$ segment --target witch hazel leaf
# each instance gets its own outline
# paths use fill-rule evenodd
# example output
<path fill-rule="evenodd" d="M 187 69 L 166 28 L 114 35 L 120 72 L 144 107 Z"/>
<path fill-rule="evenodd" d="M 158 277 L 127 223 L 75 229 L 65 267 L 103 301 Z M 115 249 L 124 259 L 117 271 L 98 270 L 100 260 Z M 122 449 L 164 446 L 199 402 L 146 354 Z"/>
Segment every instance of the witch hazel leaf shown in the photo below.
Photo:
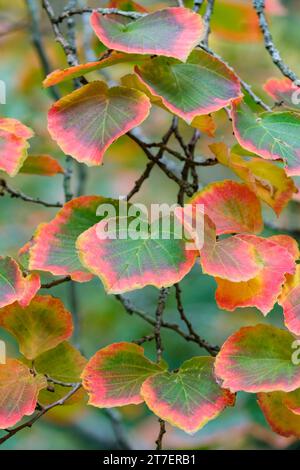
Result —
<path fill-rule="evenodd" d="M 53 220 L 48 223 L 40 225 L 35 234 L 33 239 L 27 247 L 27 251 L 29 251 L 29 270 L 35 270 L 46 271 L 50 272 L 54 275 L 70 276 L 74 281 L 83 282 L 91 280 L 92 274 L 85 269 L 80 262 L 75 244 L 79 235 L 92 226 L 101 220 L 103 216 L 97 215 L 97 210 L 100 205 L 106 203 L 115 204 L 119 201 L 115 201 L 99 196 L 81 196 L 65 204 Z"/>
<path fill-rule="evenodd" d="M 217 235 L 232 233 L 246 232 L 259 233 L 263 228 L 263 222 L 261 214 L 261 210 L 259 201 L 254 193 L 249 189 L 247 185 L 228 180 L 223 180 L 225 181 L 212 183 L 208 185 L 201 191 L 195 194 L 189 202 L 194 205 L 204 205 L 204 211 L 216 226 L 216 231 Z"/>
<path fill-rule="evenodd" d="M 182 63 L 174 59 L 170 59 L 158 57 L 144 62 L 140 67 L 136 67 L 135 71 L 144 84 L 148 88 L 152 95 L 159 97 L 166 108 L 190 124 L 196 116 L 205 115 L 218 110 L 230 104 L 232 100 L 241 96 L 241 90 L 239 81 L 232 71 L 228 69 L 224 63 L 201 50 L 195 50 L 190 55 L 186 63 Z"/>
<path fill-rule="evenodd" d="M 186 8 L 177 7 L 160 10 L 133 21 L 126 18 L 105 16 L 95 11 L 92 14 L 90 19 L 93 30 L 102 43 L 108 48 L 128 53 L 159 55 L 176 58 L 180 60 L 185 61 L 192 50 L 201 40 L 204 34 L 204 27 L 202 19 L 199 15 Z"/>
<path fill-rule="evenodd" d="M 203 115 L 197 116 L 192 120 L 191 125 L 193 127 L 208 135 L 210 137 L 214 137 L 216 129 L 216 124 L 213 117 L 212 116 L 208 114 L 209 115 Z"/>
<path fill-rule="evenodd" d="M 262 269 L 256 277 L 247 281 L 237 282 L 232 282 L 225 279 L 216 278 L 217 283 L 216 300 L 219 307 L 226 310 L 232 311 L 239 307 L 256 307 L 265 315 L 271 310 L 276 302 L 279 295 L 287 273 L 292 274 L 295 272 L 295 261 L 293 255 L 283 246 L 271 240 L 251 235 L 237 235 L 238 238 L 252 244 L 257 253 L 256 256 L 262 265 Z"/>
<path fill-rule="evenodd" d="M 233 127 L 235 135 L 240 145 L 246 149 L 268 160 L 282 160 L 285 165 L 286 172 L 289 176 L 300 175 L 300 115 L 292 112 L 268 112 L 258 115 L 254 114 L 248 106 L 240 99 L 233 101 L 232 110 Z"/>
<path fill-rule="evenodd" d="M 292 346 L 296 338 L 288 332 L 272 326 L 259 324 L 259 325 L 241 328 L 226 340 L 217 356 L 215 364 L 215 374 L 221 381 L 223 387 L 230 389 L 231 392 L 243 391 L 251 393 L 262 392 L 283 391 L 290 392 L 300 387 L 300 369 L 298 365 L 293 364 L 291 358 Z"/>
<path fill-rule="evenodd" d="M 89 404 L 101 408 L 120 406 L 131 404 L 138 404 L 143 402 L 140 390 L 143 383 L 148 377 L 163 371 L 166 367 L 162 364 L 153 363 L 145 357 L 143 348 L 132 343 L 121 342 L 110 345 L 98 351 L 89 361 L 83 372 L 82 376 L 83 386 L 89 395 Z"/>
<path fill-rule="evenodd" d="M 195 357 L 183 363 L 177 373 L 167 371 L 149 377 L 143 384 L 141 389 L 141 393 L 147 405 L 154 413 L 174 426 L 178 427 L 189 433 L 194 433 L 203 427 L 206 423 L 219 415 L 226 406 L 233 406 L 236 398 L 227 390 L 221 388 L 217 383 L 213 373 L 214 358 L 208 357 Z"/>
<path fill-rule="evenodd" d="M 87 230 L 78 239 L 76 244 L 82 264 L 95 275 L 100 277 L 107 292 L 111 294 L 121 293 L 142 288 L 148 285 L 152 285 L 158 288 L 167 287 L 179 281 L 193 268 L 197 255 L 197 251 L 187 249 L 185 239 L 179 237 L 176 224 L 169 220 L 169 226 L 168 233 L 162 233 L 163 219 L 157 224 L 150 226 L 146 223 L 145 233 L 139 238 L 128 236 L 130 232 L 130 218 L 124 217 L 105 220 Z M 105 238 L 101 235 L 105 233 Z"/>
<path fill-rule="evenodd" d="M 145 95 L 137 90 L 121 87 L 108 88 L 105 82 L 95 81 L 84 86 L 59 100 L 53 105 L 48 114 L 48 128 L 51 136 L 58 144 L 65 153 L 70 155 L 80 162 L 84 163 L 89 166 L 98 165 L 102 163 L 104 153 L 112 143 L 127 132 L 140 124 L 147 118 L 150 108 L 150 101 Z"/>
<path fill-rule="evenodd" d="M 295 261 L 299 259 L 300 253 L 298 244 L 296 240 L 290 236 L 288 235 L 282 234 L 278 234 L 280 235 L 274 235 L 268 238 L 270 241 L 274 242 L 283 247 L 287 250 L 294 259 Z"/>
<path fill-rule="evenodd" d="M 286 394 L 283 392 L 275 392 L 271 393 L 258 393 L 258 403 L 265 417 L 273 431 L 285 437 L 293 436 L 299 438 L 300 438 L 300 416 L 289 409 L 285 402 Z"/>
<path fill-rule="evenodd" d="M 290 331 L 296 335 L 300 335 L 300 265 L 296 265 L 296 273 L 292 276 L 288 276 L 278 299 L 278 303 L 283 307 L 284 322 L 286 326 Z"/>
<path fill-rule="evenodd" d="M 21 167 L 19 172 L 24 174 L 46 176 L 54 176 L 58 174 L 63 174 L 64 170 L 58 161 L 52 157 L 47 155 L 41 155 L 37 156 L 28 156 L 22 167 Z"/>
<path fill-rule="evenodd" d="M 200 262 L 204 273 L 226 279 L 235 282 L 248 280 L 252 278 L 260 272 L 263 266 L 257 254 L 255 247 L 250 243 L 238 237 L 231 237 L 216 241 L 216 230 L 214 225 L 206 215 L 204 226 L 204 243 L 201 252 Z"/>
<path fill-rule="evenodd" d="M 264 84 L 264 89 L 277 103 L 293 110 L 300 111 L 300 87 L 295 84 L 288 78 L 277 79 L 275 78 L 271 78 Z"/>
<path fill-rule="evenodd" d="M 34 363 L 35 369 L 39 374 L 45 375 L 57 381 L 70 384 L 74 383 L 78 383 L 81 381 L 80 377 L 87 362 L 87 361 L 75 347 L 68 342 L 64 341 L 54 348 L 44 353 L 37 357 Z M 56 384 L 55 383 L 54 391 L 42 390 L 39 396 L 39 400 L 43 405 L 52 403 L 62 398 L 66 395 L 66 387 Z M 85 394 L 81 389 L 76 394 L 64 403 L 68 405 L 81 401 Z"/>
<path fill-rule="evenodd" d="M 0 170 L 5 171 L 8 175 L 12 177 L 16 175 L 23 164 L 27 157 L 27 150 L 29 146 L 28 141 L 33 135 L 33 131 L 22 123 L 14 119 L 8 118 L 0 118 Z"/>
<path fill-rule="evenodd" d="M 271 207 L 278 216 L 292 198 L 297 189 L 292 178 L 288 177 L 285 171 L 274 163 L 260 158 L 246 156 L 247 151 L 244 151 L 244 158 L 236 153 L 233 148 L 230 152 L 225 143 L 214 143 L 209 146 L 214 155 L 221 164 L 228 167 L 245 182 L 254 193 L 263 201 Z"/>
<path fill-rule="evenodd" d="M 18 340 L 20 352 L 28 359 L 32 360 L 44 352 L 54 348 L 63 341 L 71 337 L 73 330 L 73 325 L 71 313 L 66 310 L 61 300 L 50 296 L 36 296 L 28 306 L 24 308 L 17 303 L 11 305 L 3 308 L 0 312 L 0 326 L 12 334 Z"/>
<path fill-rule="evenodd" d="M 6 364 L 0 364 L 0 429 L 5 429 L 13 426 L 25 416 L 28 416 L 34 413 L 37 403 L 38 394 L 43 388 L 47 387 L 47 382 L 45 377 L 39 374 L 34 376 L 26 365 L 15 359 L 7 359 Z"/>
<path fill-rule="evenodd" d="M 110 52 L 106 52 L 100 60 L 77 65 L 68 68 L 55 70 L 48 75 L 43 82 L 43 87 L 48 87 L 56 85 L 63 82 L 77 78 L 92 72 L 98 70 L 115 65 L 122 63 L 133 63 L 135 64 L 143 61 L 145 58 L 137 54 L 128 54 L 115 51 Z"/>

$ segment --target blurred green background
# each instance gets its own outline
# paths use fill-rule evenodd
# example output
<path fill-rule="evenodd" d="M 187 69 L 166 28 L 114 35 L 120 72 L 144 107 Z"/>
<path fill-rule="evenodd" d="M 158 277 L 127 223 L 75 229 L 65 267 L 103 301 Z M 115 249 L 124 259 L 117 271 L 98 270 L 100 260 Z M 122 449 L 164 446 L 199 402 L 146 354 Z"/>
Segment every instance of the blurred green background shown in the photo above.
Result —
<path fill-rule="evenodd" d="M 47 132 L 46 117 L 51 101 L 50 93 L 42 88 L 41 82 L 44 77 L 31 42 L 31 30 L 26 8 L 26 2 L 22 0 L 0 0 L 0 32 L 1 64 L 0 79 L 5 81 L 7 88 L 7 104 L 1 106 L 1 116 L 17 118 L 34 129 L 37 136 L 31 140 L 31 154 L 52 154 L 64 165 L 64 157 Z M 263 416 L 256 403 L 255 396 L 240 394 L 235 408 L 226 410 L 222 415 L 192 437 L 170 426 L 164 441 L 165 448 L 195 449 L 263 449 L 297 448 L 297 441 L 275 435 L 266 424 Z M 31 430 L 24 430 L 4 445 L 2 449 L 114 449 L 117 445 L 111 419 L 105 411 L 89 407 L 68 407 L 51 414 L 35 424 Z M 138 318 L 127 314 L 114 298 L 105 294 L 99 279 L 76 286 L 80 327 L 80 347 L 87 358 L 100 348 L 117 341 L 129 341 L 151 333 L 151 328 Z M 262 85 L 269 77 L 279 75 L 265 50 L 255 23 L 247 22 L 247 18 L 233 15 L 229 5 L 233 2 L 223 0 L 216 10 L 210 46 L 236 68 L 239 75 L 252 84 L 256 92 L 265 98 Z M 203 275 L 198 265 L 182 282 L 183 296 L 186 310 L 197 332 L 213 344 L 220 344 L 240 326 L 266 322 L 283 325 L 281 310 L 278 306 L 266 319 L 255 309 L 240 309 L 232 313 L 218 310 L 214 299 L 215 283 L 213 278 Z M 88 170 L 85 193 L 116 197 L 128 193 L 145 166 L 146 160 L 139 148 L 124 136 L 107 151 L 103 166 Z M 38 224 L 51 219 L 55 213 L 55 209 L 49 209 L 4 196 L 0 200 L 0 255 L 16 256 L 18 249 L 29 240 Z M 300 13 L 298 0 L 282 0 L 280 12 L 274 7 L 269 16 L 273 36 L 286 61 L 299 73 L 299 29 Z M 129 446 L 135 449 L 153 448 L 158 432 L 157 418 L 143 405 L 117 409 Z M 22 175 L 8 180 L 11 185 L 31 195 L 55 202 L 63 199 L 61 174 L 52 178 Z M 155 202 L 175 202 L 177 186 L 156 169 L 134 201 L 149 204 Z M 173 332 L 163 331 L 164 356 L 171 368 L 176 368 L 185 360 L 194 355 L 205 354 L 196 345 L 186 342 Z M 86 19 L 76 18 L 81 61 L 99 56 L 102 47 L 89 29 Z M 230 144 L 234 140 L 225 112 L 216 113 L 217 131 L 213 140 L 203 135 L 197 147 L 197 154 L 209 155 L 207 144 L 224 140 Z M 300 229 L 299 202 L 291 203 L 277 221 L 265 207 L 265 219 L 282 231 Z M 40 24 L 44 44 L 53 68 L 65 67 L 65 60 L 59 46 L 55 44 L 49 24 L 41 11 Z M 150 116 L 142 126 L 141 132 L 151 140 L 159 139 L 172 117 L 161 109 L 153 109 Z M 158 292 L 155 288 L 147 288 L 129 295 L 136 305 L 154 315 Z M 211 181 L 227 178 L 234 179 L 234 175 L 225 169 L 217 166 L 200 169 L 200 182 L 204 185 Z M 131 69 L 124 65 L 94 73 L 94 77 L 110 78 L 116 81 Z M 166 320 L 180 323 L 173 291 L 169 298 L 165 315 Z M 70 286 L 66 284 L 53 289 L 51 293 L 62 298 L 72 311 Z M 150 1 L 139 1 L 144 8 L 156 9 L 163 6 L 176 5 L 175 1 L 158 2 Z M 10 355 L 18 355 L 15 341 L 0 329 L 0 338 L 7 340 Z M 67 1 L 52 1 L 57 13 L 65 7 Z M 107 7 L 106 1 L 89 1 L 88 6 Z M 152 343 L 145 345 L 147 355 L 154 358 L 154 348 Z M 92 44 L 88 55 L 82 47 L 83 38 Z M 189 136 L 191 131 L 182 121 L 180 125 L 183 135 Z M 61 85 L 61 90 L 64 94 L 71 90 L 71 83 Z M 76 177 L 79 167 L 74 161 L 74 191 L 76 191 Z M 80 1 L 81 7 L 88 4 L 84 1 Z M 267 229 L 265 234 L 274 233 Z"/>

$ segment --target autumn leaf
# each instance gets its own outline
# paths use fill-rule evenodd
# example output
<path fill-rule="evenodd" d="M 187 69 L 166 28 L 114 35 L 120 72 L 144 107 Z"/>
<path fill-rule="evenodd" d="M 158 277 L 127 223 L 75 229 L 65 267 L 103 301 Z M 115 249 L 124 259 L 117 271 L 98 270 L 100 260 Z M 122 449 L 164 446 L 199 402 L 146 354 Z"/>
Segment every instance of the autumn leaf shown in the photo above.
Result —
<path fill-rule="evenodd" d="M 39 374 L 34 376 L 26 365 L 15 359 L 8 359 L 6 364 L 0 364 L 0 429 L 5 429 L 13 426 L 25 416 L 28 416 L 34 413 L 36 407 L 38 395 L 40 391 L 47 386 L 47 382 L 44 376 Z"/>
<path fill-rule="evenodd" d="M 183 363 L 178 372 L 162 372 L 150 377 L 143 383 L 141 391 L 143 397 L 148 407 L 157 415 L 171 424 L 184 430 L 189 433 L 194 433 L 200 429 L 209 421 L 213 419 L 221 413 L 226 406 L 233 406 L 236 398 L 227 390 L 222 389 L 217 383 L 213 373 L 214 358 L 208 357 L 195 357 Z"/>
<path fill-rule="evenodd" d="M 124 87 L 116 87 L 108 88 L 105 82 L 95 81 L 86 85 L 57 101 L 51 108 L 48 114 L 48 128 L 51 136 L 58 144 L 65 153 L 70 155 L 80 162 L 84 163 L 89 166 L 98 165 L 102 163 L 104 153 L 113 142 L 130 130 L 137 126 L 147 118 L 150 108 L 150 101 L 145 95 L 138 91 Z"/>
<path fill-rule="evenodd" d="M 186 63 L 182 63 L 174 59 L 169 59 L 160 57 L 150 59 L 140 66 L 136 66 L 135 70 L 142 82 L 149 90 L 152 95 L 157 96 L 168 110 L 177 115 L 189 123 L 196 117 L 200 115 L 205 115 L 218 110 L 228 105 L 234 99 L 242 95 L 239 81 L 232 71 L 222 62 L 209 54 L 201 50 L 196 50 L 191 53 Z"/>
<path fill-rule="evenodd" d="M 286 395 L 284 392 L 275 392 L 271 393 L 258 393 L 258 403 L 263 412 L 266 419 L 271 427 L 273 431 L 285 437 L 296 436 L 294 437 L 300 438 L 300 416 L 294 413 L 288 408 L 284 402 Z"/>
<path fill-rule="evenodd" d="M 191 51 L 202 39 L 204 32 L 204 26 L 201 17 L 197 14 L 186 8 L 175 7 L 160 10 L 133 21 L 126 18 L 104 16 L 94 10 L 91 16 L 91 24 L 96 34 L 102 43 L 108 48 L 128 53 L 149 54 L 161 55 L 176 58 L 180 60 L 185 61 Z"/>
<path fill-rule="evenodd" d="M 257 392 L 292 391 L 300 387 L 300 369 L 298 365 L 294 365 L 291 359 L 292 351 L 293 353 L 292 345 L 295 339 L 289 332 L 269 325 L 263 325 L 259 325 L 242 328 L 229 337 L 225 342 L 216 358 L 215 369 L 216 376 L 222 381 L 222 386 L 229 389 L 233 392 L 242 391 L 253 393 Z"/>
<path fill-rule="evenodd" d="M 300 87 L 295 84 L 288 78 L 277 79 L 275 78 L 270 78 L 264 85 L 264 90 L 280 105 L 293 110 L 298 111 L 300 110 Z"/>
<path fill-rule="evenodd" d="M 44 352 L 54 348 L 63 341 L 71 337 L 73 330 L 73 325 L 71 313 L 66 310 L 61 300 L 50 296 L 36 296 L 28 306 L 23 309 L 17 302 L 0 310 L 0 326 L 12 334 L 18 342 L 20 351 L 27 359 L 32 360 Z"/>
<path fill-rule="evenodd" d="M 21 168 L 19 172 L 24 174 L 46 176 L 54 176 L 58 174 L 63 174 L 64 170 L 58 161 L 52 157 L 47 155 L 40 155 L 38 156 L 28 156 Z"/>
<path fill-rule="evenodd" d="M 164 370 L 166 365 L 153 363 L 145 357 L 143 348 L 135 344 L 122 342 L 113 344 L 102 349 L 95 354 L 89 361 L 82 374 L 83 386 L 89 394 L 89 404 L 100 408 L 107 407 L 123 406 L 130 404 L 138 404 L 144 401 L 140 393 L 141 385 L 148 377 Z"/>

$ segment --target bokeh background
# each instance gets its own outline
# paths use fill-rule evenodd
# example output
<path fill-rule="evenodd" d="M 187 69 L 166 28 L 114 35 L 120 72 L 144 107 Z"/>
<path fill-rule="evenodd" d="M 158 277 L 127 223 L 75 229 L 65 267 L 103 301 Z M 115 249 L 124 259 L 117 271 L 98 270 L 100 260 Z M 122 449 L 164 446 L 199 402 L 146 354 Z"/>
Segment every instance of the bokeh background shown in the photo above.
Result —
<path fill-rule="evenodd" d="M 31 31 L 25 0 L 0 0 L 0 79 L 5 81 L 7 88 L 7 104 L 0 106 L 1 116 L 17 118 L 35 130 L 36 136 L 31 141 L 31 154 L 52 154 L 64 165 L 64 156 L 48 134 L 46 120 L 47 111 L 52 101 L 48 91 L 43 89 L 41 83 L 44 76 L 32 44 Z M 222 415 L 192 437 L 170 426 L 164 441 L 165 448 L 194 449 L 279 449 L 300 448 L 296 440 L 280 437 L 271 431 L 256 403 L 255 396 L 239 394 L 235 408 L 226 410 Z M 217 0 L 212 26 L 211 47 L 233 65 L 240 76 L 253 85 L 254 90 L 268 101 L 261 86 L 268 78 L 279 75 L 265 50 L 255 15 L 240 9 L 238 4 L 251 6 L 251 0 Z M 72 405 L 54 412 L 35 424 L 31 430 L 24 430 L 4 445 L 3 449 L 115 449 L 117 445 L 112 421 L 105 411 L 85 406 Z M 150 327 L 137 317 L 129 316 L 114 298 L 105 294 L 99 280 L 76 286 L 77 310 L 80 326 L 79 346 L 87 358 L 100 348 L 117 341 L 129 341 L 151 333 Z M 218 310 L 214 299 L 215 283 L 212 278 L 203 274 L 197 265 L 182 283 L 183 294 L 186 310 L 198 333 L 214 344 L 221 344 L 230 334 L 241 326 L 267 322 L 282 326 L 281 308 L 277 307 L 266 319 L 254 308 L 239 309 L 232 313 Z M 107 151 L 103 166 L 87 171 L 85 193 L 116 197 L 127 194 L 146 165 L 146 159 L 138 147 L 124 136 Z M 0 199 L 0 255 L 16 256 L 18 249 L 29 240 L 38 224 L 52 219 L 56 211 L 5 196 Z M 299 0 L 269 0 L 268 15 L 275 40 L 285 59 L 299 75 L 300 9 Z M 120 419 L 129 447 L 136 449 L 152 449 L 158 433 L 158 419 L 150 413 L 144 405 L 116 409 L 116 418 Z M 46 177 L 20 175 L 12 179 L 7 178 L 10 184 L 30 195 L 52 201 L 63 200 L 62 176 Z M 145 203 L 176 201 L 176 185 L 156 169 L 134 200 Z M 205 354 L 197 346 L 186 342 L 173 332 L 162 331 L 166 358 L 171 368 L 176 368 L 185 360 L 194 355 Z M 265 235 L 276 233 L 276 227 L 283 231 L 292 231 L 296 238 L 300 227 L 300 206 L 297 200 L 291 202 L 278 221 L 265 206 L 265 219 L 274 229 L 266 228 Z M 99 56 L 103 48 L 89 27 L 88 17 L 77 18 L 78 43 L 81 61 L 90 60 Z M 41 9 L 39 20 L 43 41 L 53 69 L 66 66 L 64 56 L 60 48 L 54 41 L 51 29 Z M 197 148 L 197 155 L 209 155 L 208 144 L 220 141 L 233 142 L 233 136 L 225 112 L 216 113 L 217 132 L 213 139 L 202 135 Z M 152 109 L 150 116 L 139 130 L 152 141 L 158 139 L 170 123 L 171 115 L 160 109 Z M 158 291 L 153 288 L 146 288 L 129 295 L 138 306 L 154 314 Z M 201 167 L 200 175 L 201 184 L 234 176 L 229 170 L 216 166 L 210 168 Z M 94 73 L 94 77 L 117 81 L 119 77 L 130 71 L 130 67 L 124 65 Z M 62 298 L 70 309 L 74 308 L 71 287 L 66 284 L 54 288 L 51 293 Z M 175 1 L 140 0 L 139 4 L 150 10 L 176 5 Z M 165 319 L 180 323 L 173 293 L 168 300 Z M 16 343 L 0 329 L 0 339 L 6 339 L 11 357 L 18 354 Z M 108 1 L 79 1 L 80 6 L 108 7 Z M 62 11 L 67 1 L 51 1 L 57 12 Z M 145 345 L 148 356 L 154 358 L 154 349 L 151 343 Z M 183 135 L 189 136 L 191 131 L 182 121 L 180 127 Z M 80 169 L 74 161 L 74 192 L 77 192 L 76 175 Z M 60 86 L 62 93 L 71 91 L 71 83 Z"/>

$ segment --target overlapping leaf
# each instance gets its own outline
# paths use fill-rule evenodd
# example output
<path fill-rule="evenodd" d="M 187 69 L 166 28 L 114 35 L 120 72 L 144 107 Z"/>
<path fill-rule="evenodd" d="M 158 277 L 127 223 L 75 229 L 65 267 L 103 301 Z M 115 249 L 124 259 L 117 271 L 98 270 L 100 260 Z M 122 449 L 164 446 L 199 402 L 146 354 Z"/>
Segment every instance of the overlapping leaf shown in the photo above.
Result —
<path fill-rule="evenodd" d="M 6 172 L 10 176 L 14 176 L 16 175 L 26 159 L 27 155 L 27 150 L 29 146 L 28 141 L 33 135 L 33 131 L 22 123 L 12 118 L 0 118 L 0 169 Z"/>
<path fill-rule="evenodd" d="M 143 397 L 148 407 L 157 415 L 161 418 L 189 433 L 193 433 L 200 429 L 209 421 L 218 416 L 223 409 L 227 406 L 233 406 L 234 402 L 234 396 L 227 390 L 222 389 L 216 382 L 213 372 L 214 358 L 208 357 L 195 357 L 183 363 L 177 373 L 171 372 L 163 372 L 150 377 L 143 383 L 141 391 Z"/>
<path fill-rule="evenodd" d="M 96 34 L 102 43 L 110 49 L 130 53 L 164 55 L 162 56 L 173 57 L 185 61 L 191 51 L 202 39 L 204 32 L 204 27 L 203 22 L 200 16 L 189 9 L 178 7 L 174 7 L 154 12 L 134 21 L 127 18 L 104 16 L 94 11 L 91 16 L 91 24 Z"/>
<path fill-rule="evenodd" d="M 239 282 L 232 282 L 220 278 L 216 278 L 218 286 L 216 293 L 216 299 L 220 308 L 231 311 L 239 307 L 257 307 L 263 314 L 267 314 L 273 307 L 276 302 L 279 295 L 287 273 L 293 274 L 295 270 L 295 261 L 293 255 L 283 246 L 271 238 L 269 239 L 248 235 L 238 235 L 239 238 L 253 245 L 257 253 L 257 257 L 261 262 L 263 267 L 257 276 L 247 281 Z"/>
<path fill-rule="evenodd" d="M 39 373 L 57 381 L 69 384 L 80 382 L 80 377 L 87 361 L 76 348 L 69 343 L 65 341 L 54 348 L 40 355 L 35 361 L 35 370 Z M 66 395 L 66 387 L 57 384 L 53 384 L 54 391 L 42 390 L 39 396 L 39 400 L 43 405 L 55 402 Z M 84 394 L 82 390 L 78 390 L 78 392 L 65 402 L 68 404 L 72 404 L 83 399 Z"/>
<path fill-rule="evenodd" d="M 207 274 L 236 282 L 249 280 L 258 274 L 262 268 L 262 264 L 254 245 L 238 237 L 231 237 L 216 241 L 216 230 L 214 225 L 206 215 L 205 219 L 204 244 L 201 250 L 201 256 L 200 260 L 203 271 Z"/>
<path fill-rule="evenodd" d="M 80 77 L 94 71 L 122 63 L 133 63 L 135 64 L 143 61 L 145 59 L 143 57 L 137 54 L 126 54 L 121 52 L 113 51 L 110 53 L 106 52 L 100 60 L 90 62 L 83 64 L 76 65 L 68 68 L 55 70 L 48 75 L 43 82 L 44 87 L 48 87 L 76 78 Z"/>
<path fill-rule="evenodd" d="M 70 275 L 74 281 L 83 282 L 90 280 L 93 276 L 82 265 L 79 260 L 75 244 L 77 239 L 80 234 L 101 220 L 102 216 L 96 214 L 99 206 L 106 203 L 116 204 L 118 202 L 99 196 L 82 196 L 69 202 L 59 211 L 54 219 L 48 223 L 39 226 L 33 240 L 27 248 L 30 254 L 29 267 L 32 270 L 48 271 L 55 275 Z"/>
<path fill-rule="evenodd" d="M 181 117 L 189 123 L 191 123 L 195 117 L 219 110 L 227 105 L 234 99 L 241 96 L 241 91 L 239 81 L 232 71 L 228 69 L 224 63 L 201 50 L 196 50 L 191 53 L 186 63 L 182 63 L 174 59 L 169 59 L 160 57 L 149 60 L 139 67 L 134 68 L 137 74 L 152 94 L 160 98 L 165 107 L 173 113 Z"/>
<path fill-rule="evenodd" d="M 44 376 L 39 374 L 35 376 L 31 373 L 28 367 L 17 360 L 13 359 L 8 359 L 6 364 L 0 364 L 0 429 L 5 429 L 14 425 L 26 415 L 30 415 L 35 411 L 38 395 L 41 389 L 47 387 L 47 382 Z"/>
<path fill-rule="evenodd" d="M 63 174 L 64 170 L 58 161 L 52 157 L 47 155 L 41 155 L 39 156 L 28 156 L 26 160 L 20 170 L 20 173 L 28 174 L 32 175 L 49 176 L 54 176 L 58 174 Z"/>
<path fill-rule="evenodd" d="M 28 359 L 31 360 L 43 353 L 54 348 L 63 341 L 67 339 L 72 335 L 73 329 L 72 316 L 65 308 L 61 300 L 50 296 L 36 296 L 27 308 L 22 308 L 17 302 L 0 310 L 0 326 L 11 333 L 18 340 L 20 352 Z"/>
<path fill-rule="evenodd" d="M 288 392 L 297 389 L 300 385 L 300 369 L 298 365 L 294 365 L 291 359 L 292 347 L 295 338 L 287 331 L 268 325 L 257 325 L 242 328 L 227 339 L 216 359 L 215 368 L 215 372 L 217 376 L 222 382 L 222 387 L 229 388 L 232 392 L 243 391 L 252 393 L 259 392 L 285 391 Z"/>
<path fill-rule="evenodd" d="M 108 88 L 105 82 L 96 81 L 88 84 L 57 101 L 50 110 L 48 116 L 48 128 L 51 135 L 65 153 L 71 155 L 77 160 L 90 166 L 101 164 L 106 150 L 116 139 L 144 121 L 149 114 L 150 106 L 150 101 L 144 94 L 138 91 L 124 87 L 116 87 Z"/>
<path fill-rule="evenodd" d="M 77 245 L 80 259 L 84 266 L 101 279 L 108 293 L 119 293 L 141 288 L 147 285 L 152 285 L 159 288 L 170 286 L 179 281 L 191 270 L 195 262 L 197 252 L 186 248 L 186 242 L 177 230 L 179 225 L 169 219 L 168 233 L 162 233 L 163 225 L 162 218 L 158 223 L 150 226 L 146 225 L 146 232 L 139 237 L 130 237 L 130 218 L 123 217 L 105 220 L 87 230 L 78 238 Z M 107 232 L 105 237 L 98 235 Z"/>
<path fill-rule="evenodd" d="M 99 407 L 110 407 L 121 406 L 131 404 L 140 404 L 143 400 L 140 391 L 143 382 L 150 376 L 162 372 L 165 368 L 164 364 L 157 364 L 152 362 L 145 357 L 143 348 L 132 343 L 123 343 L 113 344 L 100 350 L 91 358 L 84 370 L 82 375 L 83 385 L 89 395 L 89 404 Z"/>
<path fill-rule="evenodd" d="M 4 306 L 8 305 L 22 298 L 24 290 L 24 281 L 22 273 L 18 265 L 12 258 L 8 257 L 0 257 L 0 308 Z"/>
<path fill-rule="evenodd" d="M 266 159 L 273 160 L 283 160 L 288 175 L 300 175 L 300 115 L 290 112 L 280 112 L 264 113 L 256 116 L 247 105 L 239 99 L 234 102 L 232 111 L 233 125 L 235 135 L 241 146 L 250 151 L 253 152 Z"/>
<path fill-rule="evenodd" d="M 280 79 L 272 78 L 267 81 L 264 86 L 265 91 L 279 104 L 296 111 L 300 111 L 300 87 L 296 85 L 288 78 L 284 78 Z"/>
<path fill-rule="evenodd" d="M 192 205 L 204 205 L 205 214 L 212 220 L 216 227 L 217 235 L 229 233 L 250 232 L 256 233 L 261 231 L 263 227 L 260 204 L 255 194 L 249 189 L 247 185 L 228 180 L 223 180 L 225 181 L 212 183 L 208 185 L 194 196 L 190 202 Z"/>
<path fill-rule="evenodd" d="M 296 335 L 300 335 L 300 265 L 296 265 L 296 273 L 292 276 L 287 276 L 285 284 L 278 300 L 278 303 L 282 306 L 283 310 L 285 324 L 288 329 Z"/>
<path fill-rule="evenodd" d="M 287 176 L 284 170 L 273 163 L 259 158 L 253 157 L 243 158 L 233 151 L 229 151 L 225 143 L 216 143 L 209 146 L 220 163 L 228 167 L 243 180 L 258 197 L 272 207 L 276 214 L 279 215 L 290 200 L 297 189 L 292 179 Z"/>
<path fill-rule="evenodd" d="M 286 437 L 294 436 L 300 439 L 300 416 L 292 412 L 286 405 L 284 401 L 286 394 L 283 392 L 275 392 L 271 393 L 258 393 L 258 403 L 264 414 L 266 419 L 270 425 L 274 432 Z"/>

